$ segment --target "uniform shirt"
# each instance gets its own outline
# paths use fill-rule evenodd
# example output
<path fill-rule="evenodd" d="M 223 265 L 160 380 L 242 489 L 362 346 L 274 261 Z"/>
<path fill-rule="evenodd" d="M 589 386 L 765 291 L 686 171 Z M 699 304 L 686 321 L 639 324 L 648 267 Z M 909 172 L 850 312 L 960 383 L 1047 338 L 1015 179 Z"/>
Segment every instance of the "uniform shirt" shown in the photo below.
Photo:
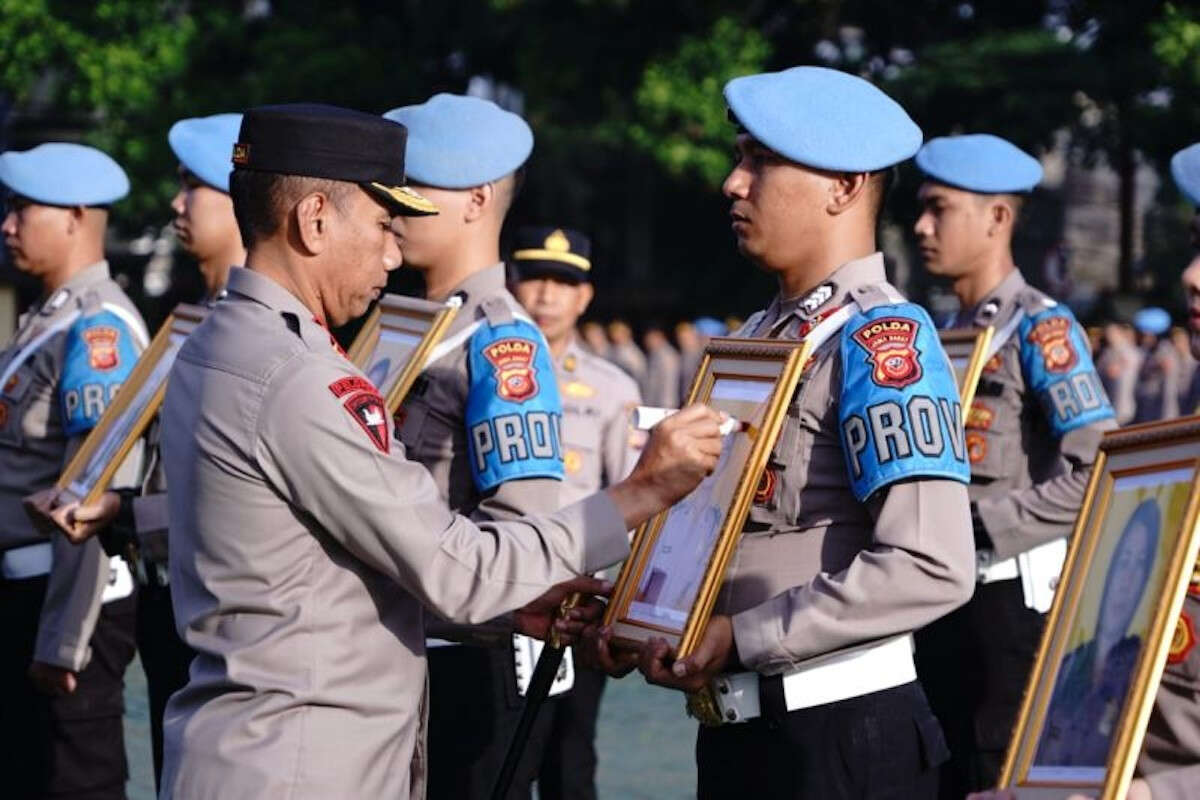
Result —
<path fill-rule="evenodd" d="M 974 587 L 974 553 L 966 488 L 967 472 L 958 404 L 949 365 L 924 310 L 906 303 L 886 281 L 880 253 L 842 265 L 827 281 L 802 298 L 773 301 L 768 309 L 753 316 L 736 335 L 800 339 L 824 314 L 853 300 L 873 307 L 857 314 L 815 354 L 787 411 L 718 600 L 717 613 L 731 614 L 737 651 L 744 666 L 768 675 L 783 671 L 802 660 L 872 640 L 915 630 L 966 602 Z M 870 403 L 910 402 L 918 388 L 934 398 L 923 445 L 930 445 L 936 427 L 938 458 L 921 461 L 911 438 L 889 443 L 891 474 L 869 463 L 875 442 L 852 462 L 843 432 L 848 426 L 860 433 L 848 414 L 865 412 Z M 911 337 L 900 367 L 916 370 L 922 381 L 899 390 L 876 385 L 863 371 L 872 367 L 867 350 L 856 343 L 856 336 L 891 318 L 902 318 Z M 912 426 L 891 430 L 906 437 Z M 891 365 L 881 360 L 873 365 L 882 370 Z M 856 465 L 864 474 L 852 477 Z"/>
<path fill-rule="evenodd" d="M 1135 346 L 1121 341 L 1107 344 L 1097 357 L 1096 367 L 1107 396 L 1113 406 L 1117 425 L 1125 425 L 1132 421 L 1137 411 L 1135 392 L 1138 374 L 1141 368 L 1142 356 L 1140 350 Z"/>
<path fill-rule="evenodd" d="M 525 604 L 556 583 L 621 559 L 628 550 L 622 518 L 606 495 L 596 495 L 551 516 L 478 526 L 448 510 L 429 473 L 392 446 L 392 426 L 376 388 L 337 349 L 329 333 L 293 295 L 255 271 L 233 269 L 226 298 L 188 338 L 171 372 L 162 415 L 162 450 L 170 492 L 170 575 L 176 619 L 183 637 L 196 652 L 187 686 L 172 696 L 165 718 L 164 797 L 233 800 L 244 798 L 422 797 L 424 765 L 420 734 L 426 685 L 422 604 L 455 621 L 476 622 Z"/>
<path fill-rule="evenodd" d="M 555 364 L 563 406 L 563 426 L 565 480 L 562 489 L 562 501 L 568 504 L 625 478 L 636 462 L 637 454 L 632 445 L 630 417 L 631 409 L 641 403 L 637 385 L 620 368 L 584 350 L 573 340 Z"/>
<path fill-rule="evenodd" d="M 1154 800 L 1191 800 L 1200 795 L 1200 648 L 1196 645 L 1200 630 L 1200 565 L 1198 564 L 1174 635 L 1167 662 L 1149 721 L 1137 770 L 1149 782 Z"/>
<path fill-rule="evenodd" d="M 15 337 L 0 354 L 0 502 L 0 551 L 44 541 L 24 511 L 21 502 L 26 495 L 52 486 L 87 433 L 94 426 L 149 341 L 143 320 L 133 305 L 110 276 L 107 261 L 84 268 L 41 303 L 22 316 Z M 90 659 L 88 644 L 99 612 L 101 594 L 108 579 L 108 561 L 95 540 L 76 548 L 64 537 L 52 538 L 54 566 L 51 571 L 39 629 L 35 656 L 38 660 L 79 671 Z"/>
<path fill-rule="evenodd" d="M 1007 558 L 1070 533 L 1080 509 L 1102 433 L 1116 427 L 1115 418 L 1091 359 L 1085 334 L 1068 309 L 1026 284 L 1019 271 L 1014 270 L 977 306 L 958 317 L 966 326 L 995 326 L 997 337 L 1008 325 L 1017 325 L 995 356 L 985 364 L 965 424 L 972 479 L 969 493 L 998 558 Z"/>
<path fill-rule="evenodd" d="M 1179 353 L 1168 339 L 1160 339 L 1150 351 L 1144 351 L 1134 390 L 1136 406 L 1136 414 L 1131 422 L 1138 423 L 1169 419 L 1179 416 L 1180 373 L 1181 369 Z"/>

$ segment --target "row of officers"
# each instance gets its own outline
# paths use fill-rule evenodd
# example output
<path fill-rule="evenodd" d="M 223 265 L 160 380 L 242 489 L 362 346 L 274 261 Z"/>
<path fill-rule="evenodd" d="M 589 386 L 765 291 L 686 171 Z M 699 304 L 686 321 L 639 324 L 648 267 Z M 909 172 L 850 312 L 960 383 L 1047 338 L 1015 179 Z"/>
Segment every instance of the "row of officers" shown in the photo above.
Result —
<path fill-rule="evenodd" d="M 628 555 L 628 531 L 687 494 L 718 461 L 720 416 L 698 405 L 663 421 L 644 443 L 630 437 L 627 409 L 640 401 L 634 381 L 578 344 L 574 326 L 592 297 L 588 240 L 570 229 L 522 229 L 504 261 L 499 236 L 534 146 L 525 120 L 481 99 L 443 94 L 379 117 L 327 106 L 288 105 L 178 122 L 168 136 L 180 164 L 175 231 L 200 264 L 212 309 L 178 354 L 158 422 L 114 489 L 92 506 L 60 501 L 51 486 L 147 345 L 143 321 L 109 275 L 102 248 L 109 205 L 129 191 L 122 169 L 94 149 L 60 143 L 0 155 L 0 179 L 8 193 L 3 237 L 15 264 L 45 287 L 0 358 L 0 709 L 0 772 L 7 797 L 123 797 L 122 676 L 137 646 L 147 673 L 160 798 L 487 797 L 515 721 L 528 660 L 516 634 L 544 638 L 552 628 L 575 644 L 574 686 L 554 699 L 535 730 L 512 797 L 594 797 L 594 724 L 605 675 L 639 669 L 649 682 L 691 693 L 733 673 L 757 685 L 759 702 L 729 724 L 700 728 L 695 751 L 700 798 L 959 798 L 994 785 L 1038 643 L 1050 592 L 1103 433 L 1117 425 L 1084 333 L 1067 308 L 1025 283 L 1010 251 L 1024 197 L 1042 178 L 1038 162 L 1006 141 L 982 133 L 929 140 L 894 100 L 858 77 L 815 67 L 738 77 L 725 86 L 735 160 L 723 187 L 739 252 L 778 280 L 779 294 L 733 335 L 800 340 L 819 328 L 824 338 L 790 404 L 709 625 L 696 653 L 678 661 L 663 641 L 618 651 L 598 622 L 605 583 L 591 576 Z M 915 231 L 927 269 L 949 279 L 962 305 L 953 327 L 993 326 L 997 333 L 972 408 L 964 410 L 930 316 L 887 282 L 874 231 L 895 164 L 914 156 L 924 176 Z M 445 338 L 395 416 L 328 331 L 363 314 L 401 263 L 423 273 L 428 298 L 463 302 Z M 1200 795 L 1200 651 L 1173 652 L 1130 796 L 1180 799 Z M 483 448 L 478 432 L 531 414 L 561 417 L 560 447 Z M 937 449 L 915 444 L 892 413 L 917 396 L 951 409 Z M 1200 145 L 1173 162 L 1178 188 L 1200 206 Z M 1200 296 L 1200 260 L 1184 273 L 1194 304 Z M 590 597 L 561 619 L 553 612 L 574 591 Z M 1200 613 L 1200 596 L 1189 596 L 1183 614 Z"/>

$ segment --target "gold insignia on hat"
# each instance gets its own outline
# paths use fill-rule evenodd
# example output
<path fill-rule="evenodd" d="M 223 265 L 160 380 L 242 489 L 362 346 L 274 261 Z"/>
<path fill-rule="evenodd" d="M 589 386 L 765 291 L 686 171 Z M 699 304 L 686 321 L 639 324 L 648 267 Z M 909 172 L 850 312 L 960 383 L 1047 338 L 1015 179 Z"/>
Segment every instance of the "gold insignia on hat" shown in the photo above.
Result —
<path fill-rule="evenodd" d="M 589 271 L 591 267 L 590 261 L 581 255 L 571 252 L 570 240 L 562 229 L 556 229 L 544 239 L 542 248 L 536 248 L 517 250 L 511 255 L 514 261 L 533 260 L 561 262 L 575 267 L 583 271 Z"/>
<path fill-rule="evenodd" d="M 238 142 L 233 145 L 232 162 L 237 165 L 244 165 L 249 163 L 250 151 L 250 145 L 247 143 L 242 143 Z"/>
<path fill-rule="evenodd" d="M 438 208 L 424 196 L 407 186 L 389 186 L 376 182 L 370 182 L 370 187 L 388 197 L 405 208 L 423 215 L 431 215 L 439 213 Z"/>
<path fill-rule="evenodd" d="M 561 229 L 557 229 L 544 239 L 544 248 L 549 251 L 561 253 L 569 253 L 571 249 L 569 239 Z"/>

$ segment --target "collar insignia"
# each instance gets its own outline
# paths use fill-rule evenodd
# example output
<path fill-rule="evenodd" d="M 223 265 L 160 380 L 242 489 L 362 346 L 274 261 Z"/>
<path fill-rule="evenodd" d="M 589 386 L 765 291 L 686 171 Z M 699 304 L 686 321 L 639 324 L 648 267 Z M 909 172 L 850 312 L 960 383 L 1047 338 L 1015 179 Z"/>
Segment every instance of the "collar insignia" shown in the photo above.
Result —
<path fill-rule="evenodd" d="M 833 295 L 836 287 L 834 283 L 830 282 L 822 284 L 812 291 L 800 302 L 800 306 L 804 313 L 810 315 L 827 302 Z"/>

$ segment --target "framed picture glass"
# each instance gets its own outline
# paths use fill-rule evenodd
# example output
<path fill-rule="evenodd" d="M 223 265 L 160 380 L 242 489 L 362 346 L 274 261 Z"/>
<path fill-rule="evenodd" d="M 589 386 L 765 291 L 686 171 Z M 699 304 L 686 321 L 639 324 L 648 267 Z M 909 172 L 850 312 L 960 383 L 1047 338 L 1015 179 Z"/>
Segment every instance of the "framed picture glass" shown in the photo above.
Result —
<path fill-rule="evenodd" d="M 207 307 L 179 303 L 164 322 L 120 389 L 59 478 L 57 485 L 60 495 L 59 505 L 76 499 L 88 504 L 95 502 L 109 486 L 115 473 L 159 410 L 165 394 L 167 377 L 182 344 L 209 311 Z"/>
<path fill-rule="evenodd" d="M 688 497 L 638 528 L 630 554 L 617 580 L 604 622 L 613 627 L 616 644 L 633 645 L 653 637 L 665 638 L 683 658 L 695 648 L 708 621 L 730 557 L 735 548 L 768 457 L 810 352 L 810 345 L 782 340 L 711 339 L 690 392 L 688 403 L 702 402 L 742 422 L 741 428 L 726 436 L 717 468 Z"/>
<path fill-rule="evenodd" d="M 444 304 L 392 294 L 385 294 L 371 313 L 347 353 L 348 357 L 363 370 L 384 398 L 390 414 L 396 411 L 461 306 L 461 300 L 455 296 Z"/>
<path fill-rule="evenodd" d="M 991 326 L 980 329 L 960 329 L 939 331 L 939 338 L 951 364 L 959 390 L 963 410 L 970 408 L 985 361 L 985 356 L 993 338 L 995 328 Z"/>
<path fill-rule="evenodd" d="M 1124 428 L 1105 437 L 1070 545 L 1068 555 L 1001 777 L 1002 788 L 1019 787 L 1022 797 L 1062 798 L 1081 793 L 1112 800 L 1126 795 L 1200 545 L 1197 533 L 1197 472 L 1200 467 L 1200 417 Z"/>

